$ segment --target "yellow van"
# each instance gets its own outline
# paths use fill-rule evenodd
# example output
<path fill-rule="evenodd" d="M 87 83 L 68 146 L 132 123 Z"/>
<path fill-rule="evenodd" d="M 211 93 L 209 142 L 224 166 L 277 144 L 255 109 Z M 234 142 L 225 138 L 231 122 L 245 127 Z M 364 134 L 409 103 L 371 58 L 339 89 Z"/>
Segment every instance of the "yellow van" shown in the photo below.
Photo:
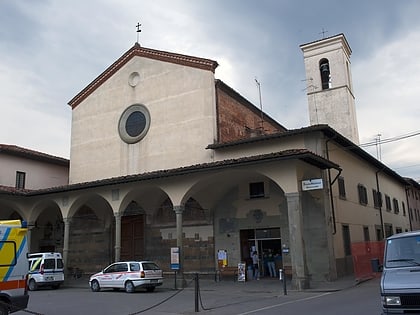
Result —
<path fill-rule="evenodd" d="M 5 221 L 0 221 L 0 315 L 6 315 L 26 308 L 28 303 L 29 297 L 27 290 L 27 277 L 28 273 L 27 254 L 27 229 L 26 222 L 18 220 L 9 220 Z"/>

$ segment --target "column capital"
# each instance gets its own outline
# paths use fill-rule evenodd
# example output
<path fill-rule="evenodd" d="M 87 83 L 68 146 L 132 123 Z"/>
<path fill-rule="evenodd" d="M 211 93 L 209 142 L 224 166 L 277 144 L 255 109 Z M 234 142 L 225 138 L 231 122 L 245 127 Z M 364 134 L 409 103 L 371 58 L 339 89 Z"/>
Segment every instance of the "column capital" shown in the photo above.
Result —
<path fill-rule="evenodd" d="M 185 206 L 183 205 L 175 205 L 177 206 L 173 206 L 173 210 L 174 210 L 176 214 L 182 214 L 184 212 L 185 208 Z"/>

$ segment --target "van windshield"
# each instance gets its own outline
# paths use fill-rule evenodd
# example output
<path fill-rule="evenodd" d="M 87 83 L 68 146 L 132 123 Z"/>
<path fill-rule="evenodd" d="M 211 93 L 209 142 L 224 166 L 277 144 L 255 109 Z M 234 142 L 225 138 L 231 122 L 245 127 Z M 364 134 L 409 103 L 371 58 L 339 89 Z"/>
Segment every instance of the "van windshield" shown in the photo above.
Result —
<path fill-rule="evenodd" d="M 420 266 L 420 235 L 412 236 L 393 239 L 387 241 L 386 253 L 385 262 L 385 266 L 388 268 L 406 267 L 413 266 Z"/>

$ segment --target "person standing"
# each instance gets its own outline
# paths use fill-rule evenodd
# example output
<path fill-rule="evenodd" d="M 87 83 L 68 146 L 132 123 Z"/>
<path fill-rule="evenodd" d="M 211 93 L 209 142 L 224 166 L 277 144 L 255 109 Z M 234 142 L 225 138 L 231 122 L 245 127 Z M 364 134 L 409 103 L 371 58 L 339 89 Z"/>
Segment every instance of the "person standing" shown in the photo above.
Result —
<path fill-rule="evenodd" d="M 259 280 L 259 259 L 257 251 L 254 251 L 252 255 L 253 266 L 254 276 L 254 280 Z"/>
<path fill-rule="evenodd" d="M 276 277 L 275 259 L 274 255 L 271 249 L 268 250 L 267 261 L 267 265 L 270 277 Z"/>

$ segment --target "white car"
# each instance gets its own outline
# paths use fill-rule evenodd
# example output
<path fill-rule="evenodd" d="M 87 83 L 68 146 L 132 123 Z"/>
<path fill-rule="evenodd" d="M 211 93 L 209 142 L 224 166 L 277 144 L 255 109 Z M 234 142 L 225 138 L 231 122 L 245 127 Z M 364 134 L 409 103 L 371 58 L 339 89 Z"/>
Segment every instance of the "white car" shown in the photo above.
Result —
<path fill-rule="evenodd" d="M 91 276 L 89 282 L 90 287 L 93 292 L 97 292 L 104 288 L 121 289 L 125 289 L 126 292 L 130 293 L 134 292 L 137 288 L 144 288 L 149 292 L 153 292 L 157 286 L 161 286 L 163 283 L 162 271 L 157 264 L 151 261 L 128 261 L 124 262 L 117 262 L 110 265 L 104 269 L 102 271 Z"/>

